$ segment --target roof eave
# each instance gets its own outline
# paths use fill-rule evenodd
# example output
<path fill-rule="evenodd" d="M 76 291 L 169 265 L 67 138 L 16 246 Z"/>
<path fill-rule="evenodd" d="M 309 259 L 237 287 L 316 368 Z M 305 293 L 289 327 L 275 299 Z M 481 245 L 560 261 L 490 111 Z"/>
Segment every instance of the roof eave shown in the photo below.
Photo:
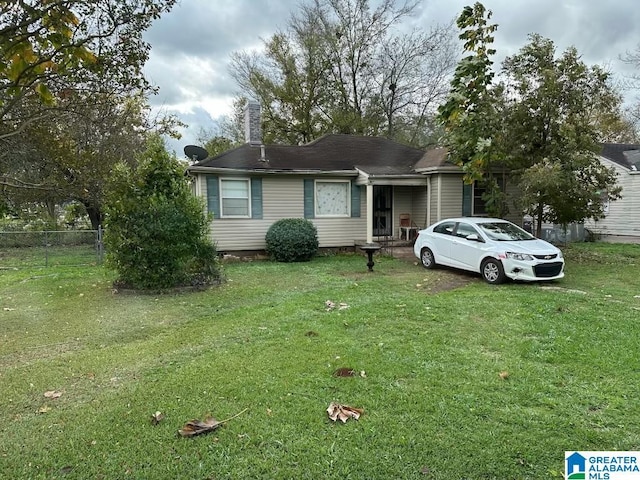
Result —
<path fill-rule="evenodd" d="M 238 168 L 193 166 L 187 169 L 188 174 L 208 174 L 219 173 L 240 175 L 243 174 L 278 175 L 305 175 L 328 176 L 343 176 L 356 177 L 359 173 L 355 170 L 331 170 L 309 169 L 297 169 L 293 170 L 287 169 L 259 168 L 250 168 L 246 169 Z"/>

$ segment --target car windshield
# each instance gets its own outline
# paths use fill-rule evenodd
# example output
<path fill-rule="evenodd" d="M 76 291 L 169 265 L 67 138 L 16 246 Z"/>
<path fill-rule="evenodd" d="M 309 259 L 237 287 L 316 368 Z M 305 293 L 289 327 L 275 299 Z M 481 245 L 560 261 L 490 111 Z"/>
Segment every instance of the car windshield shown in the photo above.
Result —
<path fill-rule="evenodd" d="M 480 223 L 478 225 L 483 232 L 489 239 L 497 241 L 531 240 L 537 238 L 515 225 L 508 222 L 495 222 L 493 223 Z"/>

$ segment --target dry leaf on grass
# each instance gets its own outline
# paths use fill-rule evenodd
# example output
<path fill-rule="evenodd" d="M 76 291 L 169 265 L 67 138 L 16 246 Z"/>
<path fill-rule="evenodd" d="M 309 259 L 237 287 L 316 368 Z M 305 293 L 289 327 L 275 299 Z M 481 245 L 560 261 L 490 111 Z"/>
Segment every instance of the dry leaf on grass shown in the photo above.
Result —
<path fill-rule="evenodd" d="M 184 427 L 177 431 L 183 437 L 190 437 L 211 432 L 212 431 L 219 427 L 222 423 L 209 416 L 203 421 L 196 419 L 190 421 L 186 423 Z"/>
<path fill-rule="evenodd" d="M 223 424 L 237 417 L 247 411 L 248 407 L 230 418 L 220 421 L 215 420 L 212 416 L 207 416 L 203 422 L 197 419 L 192 420 L 186 423 L 184 427 L 178 430 L 178 434 L 183 437 L 191 437 L 211 432 Z"/>
<path fill-rule="evenodd" d="M 159 424 L 165 417 L 160 411 L 156 411 L 155 413 L 151 415 L 151 422 L 154 426 Z"/>
<path fill-rule="evenodd" d="M 58 398 L 62 396 L 62 392 L 56 391 L 48 391 L 44 392 L 44 397 L 54 399 Z"/>
<path fill-rule="evenodd" d="M 505 371 L 503 371 L 499 373 L 499 377 L 503 380 L 505 380 L 509 378 L 509 372 Z"/>
<path fill-rule="evenodd" d="M 356 408 L 332 402 L 327 409 L 328 417 L 335 422 L 339 419 L 344 423 L 350 418 L 358 419 L 364 410 L 359 408 Z"/>

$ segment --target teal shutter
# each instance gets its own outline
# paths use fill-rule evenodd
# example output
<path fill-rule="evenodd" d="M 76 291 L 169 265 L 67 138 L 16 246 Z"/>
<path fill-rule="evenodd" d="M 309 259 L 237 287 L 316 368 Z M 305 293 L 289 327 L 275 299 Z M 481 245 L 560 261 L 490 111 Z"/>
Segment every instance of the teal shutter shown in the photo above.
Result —
<path fill-rule="evenodd" d="M 214 219 L 220 218 L 220 203 L 219 184 L 217 176 L 208 175 L 206 176 L 207 194 L 207 204 L 208 212 L 213 214 Z"/>
<path fill-rule="evenodd" d="M 463 183 L 462 200 L 462 216 L 472 216 L 472 200 L 473 184 Z"/>
<path fill-rule="evenodd" d="M 304 218 L 315 218 L 314 192 L 314 179 L 304 179 Z"/>
<path fill-rule="evenodd" d="M 361 187 L 356 185 L 354 182 L 351 182 L 351 217 L 355 218 L 361 216 Z"/>
<path fill-rule="evenodd" d="M 257 219 L 263 219 L 263 211 L 262 188 L 262 178 L 251 178 L 251 206 L 252 218 Z"/>

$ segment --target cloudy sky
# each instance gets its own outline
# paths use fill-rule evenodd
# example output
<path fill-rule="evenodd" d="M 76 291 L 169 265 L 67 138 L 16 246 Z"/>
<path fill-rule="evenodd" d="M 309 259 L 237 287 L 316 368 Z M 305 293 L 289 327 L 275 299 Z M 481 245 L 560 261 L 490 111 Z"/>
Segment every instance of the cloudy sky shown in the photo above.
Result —
<path fill-rule="evenodd" d="M 159 94 L 150 99 L 154 107 L 176 115 L 190 126 L 182 131 L 183 139 L 169 144 L 181 156 L 184 145 L 195 143 L 201 128 L 211 131 L 217 118 L 230 112 L 232 100 L 239 90 L 228 72 L 229 57 L 233 51 L 260 49 L 262 42 L 278 30 L 285 30 L 291 15 L 303 0 L 180 0 L 173 10 L 158 21 L 144 36 L 153 48 L 145 70 L 148 79 L 160 88 Z M 621 77 L 634 70 L 619 60 L 619 56 L 637 49 L 640 42 L 640 11 L 635 0 L 490 0 L 483 0 L 485 7 L 493 12 L 491 21 L 500 25 L 495 35 L 496 65 L 505 57 L 515 53 L 526 44 L 528 34 L 537 33 L 554 41 L 558 55 L 569 46 L 575 46 L 586 63 L 603 65 Z M 472 0 L 422 0 L 413 16 L 404 20 L 402 26 L 428 28 L 436 24 L 447 24 L 457 16 L 465 5 L 473 5 Z M 634 97 L 634 93 L 628 92 L 628 98 Z"/>

